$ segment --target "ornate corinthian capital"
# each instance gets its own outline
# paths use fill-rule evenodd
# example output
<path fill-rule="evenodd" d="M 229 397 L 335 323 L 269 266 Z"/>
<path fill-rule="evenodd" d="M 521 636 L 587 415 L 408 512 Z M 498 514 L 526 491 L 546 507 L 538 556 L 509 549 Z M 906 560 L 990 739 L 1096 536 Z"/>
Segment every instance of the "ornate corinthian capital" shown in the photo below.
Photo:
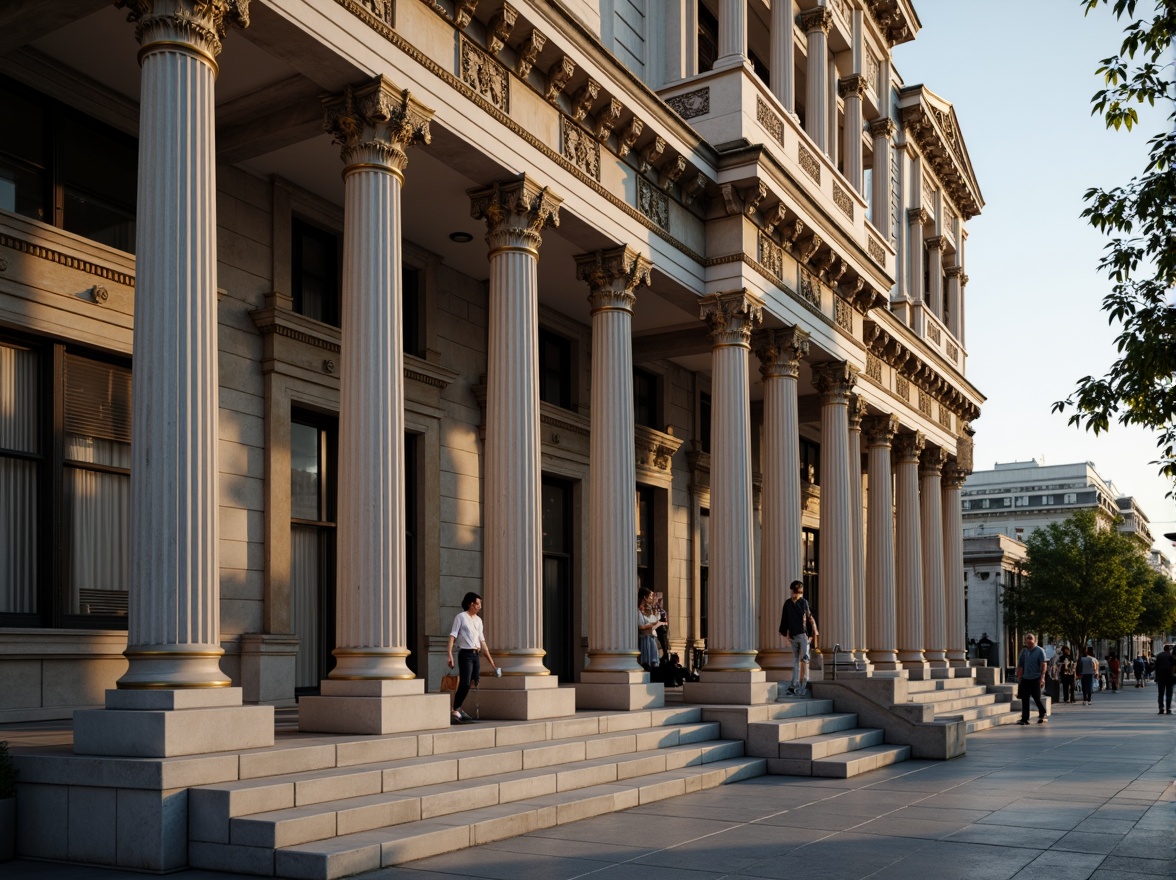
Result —
<path fill-rule="evenodd" d="M 925 438 L 922 432 L 917 432 L 900 433 L 896 435 L 892 447 L 893 456 L 896 463 L 917 463 L 925 445 Z"/>
<path fill-rule="evenodd" d="M 868 129 L 871 136 L 876 139 L 883 138 L 889 140 L 893 137 L 897 130 L 897 125 L 894 120 L 888 117 L 880 117 L 869 122 Z"/>
<path fill-rule="evenodd" d="M 249 0 L 116 0 L 116 6 L 128 9 L 127 20 L 136 24 L 136 38 L 144 50 L 153 44 L 187 45 L 213 63 L 222 48 L 222 41 L 231 25 L 244 29 L 249 25 Z"/>
<path fill-rule="evenodd" d="M 835 361 L 812 366 L 812 372 L 814 385 L 820 395 L 823 404 L 836 403 L 848 403 L 851 391 L 856 383 L 857 370 L 845 361 Z"/>
<path fill-rule="evenodd" d="M 899 424 L 897 417 L 891 414 L 868 416 L 862 420 L 862 433 L 868 447 L 873 446 L 890 446 L 897 432 Z"/>
<path fill-rule="evenodd" d="M 708 323 L 713 346 L 732 345 L 750 347 L 751 332 L 762 320 L 763 301 L 745 289 L 706 295 L 700 299 L 700 318 Z"/>
<path fill-rule="evenodd" d="M 523 248 L 536 252 L 541 244 L 541 231 L 549 225 L 558 226 L 561 199 L 525 175 L 521 175 L 513 179 L 497 182 L 488 187 L 467 190 L 471 203 L 471 217 L 485 220 L 488 232 L 486 240 L 492 251 L 505 247 Z"/>
<path fill-rule="evenodd" d="M 838 90 L 841 97 L 846 98 L 851 96 L 862 97 L 865 93 L 868 87 L 868 82 L 865 76 L 861 74 L 852 74 L 838 80 Z"/>
<path fill-rule="evenodd" d="M 962 466 L 956 461 L 945 466 L 942 473 L 942 483 L 945 488 L 954 489 L 958 489 L 962 488 L 970 474 L 970 470 Z"/>
<path fill-rule="evenodd" d="M 756 334 L 754 342 L 754 350 L 760 362 L 760 374 L 765 381 L 774 378 L 798 378 L 800 360 L 808 354 L 810 346 L 808 333 L 795 326 L 790 328 L 765 330 Z"/>
<path fill-rule="evenodd" d="M 867 412 L 867 405 L 865 399 L 856 394 L 850 394 L 848 404 L 848 411 L 849 427 L 850 431 L 860 431 L 863 419 Z"/>
<path fill-rule="evenodd" d="M 430 143 L 429 124 L 434 112 L 413 98 L 407 90 L 400 90 L 381 75 L 359 87 L 349 87 L 341 94 L 323 99 L 324 115 L 323 127 L 341 147 L 341 156 L 345 164 L 368 163 L 388 166 L 395 173 L 401 176 L 407 164 L 406 147 L 418 141 Z"/>
<path fill-rule="evenodd" d="M 947 452 L 938 446 L 927 446 L 922 452 L 920 459 L 920 464 L 919 471 L 921 475 L 932 475 L 937 476 L 941 474 L 943 467 L 947 460 Z"/>
<path fill-rule="evenodd" d="M 635 291 L 638 286 L 650 284 L 652 263 L 633 249 L 623 246 L 575 256 L 577 279 L 588 283 L 590 288 L 589 302 L 593 312 L 605 309 L 616 309 L 631 310 L 636 300 Z"/>
<path fill-rule="evenodd" d="M 822 6 L 800 13 L 797 17 L 797 21 L 803 31 L 807 34 L 819 29 L 827 35 L 833 26 L 833 12 L 831 8 Z"/>

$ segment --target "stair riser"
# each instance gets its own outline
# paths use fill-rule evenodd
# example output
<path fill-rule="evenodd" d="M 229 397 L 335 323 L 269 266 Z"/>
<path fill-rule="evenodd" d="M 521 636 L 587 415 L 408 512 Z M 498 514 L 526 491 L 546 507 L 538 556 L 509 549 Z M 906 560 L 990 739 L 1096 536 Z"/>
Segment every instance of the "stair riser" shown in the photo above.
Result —
<path fill-rule="evenodd" d="M 869 731 L 824 742 L 810 743 L 780 743 L 778 757 L 784 759 L 815 760 L 833 755 L 845 753 L 872 746 L 884 744 L 885 730 L 874 729 Z"/>

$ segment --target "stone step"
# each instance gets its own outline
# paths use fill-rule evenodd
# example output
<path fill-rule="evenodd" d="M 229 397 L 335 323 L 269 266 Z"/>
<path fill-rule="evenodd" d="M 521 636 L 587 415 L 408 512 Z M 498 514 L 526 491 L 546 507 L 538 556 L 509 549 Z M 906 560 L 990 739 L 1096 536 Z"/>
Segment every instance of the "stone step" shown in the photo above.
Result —
<path fill-rule="evenodd" d="M 760 757 L 777 758 L 780 743 L 804 738 L 820 736 L 857 728 L 857 715 L 853 713 L 827 713 L 821 715 L 807 716 L 800 718 L 787 717 L 758 722 L 753 722 L 747 725 L 747 745 L 749 754 Z"/>
<path fill-rule="evenodd" d="M 868 747 L 884 744 L 885 731 L 877 728 L 853 728 L 841 732 L 801 738 L 779 744 L 779 758 L 811 761 Z"/>
<path fill-rule="evenodd" d="M 908 702 L 919 703 L 932 703 L 942 700 L 954 700 L 988 695 L 986 687 L 982 685 L 973 685 L 967 687 L 955 688 L 943 690 L 933 690 L 908 693 Z"/>
<path fill-rule="evenodd" d="M 231 818 L 228 843 L 247 846 L 277 848 L 404 823 L 432 819 L 475 808 L 527 800 L 539 796 L 605 784 L 744 756 L 742 741 L 717 741 L 661 748 L 651 753 L 582 761 L 577 763 L 527 770 L 415 788 L 325 802 Z"/>
<path fill-rule="evenodd" d="M 908 695 L 933 691 L 951 691 L 976 686 L 974 676 L 969 675 L 964 677 L 952 678 L 938 678 L 918 680 L 909 680 L 907 685 Z"/>
<path fill-rule="evenodd" d="M 910 759 L 911 748 L 907 745 L 878 745 L 812 761 L 812 777 L 848 778 Z"/>
<path fill-rule="evenodd" d="M 981 718 L 1017 714 L 1010 712 L 1009 703 L 989 703 L 965 708 L 957 711 L 944 712 L 935 716 L 935 721 L 956 720 L 972 721 Z"/>
<path fill-rule="evenodd" d="M 472 809 L 429 820 L 382 827 L 312 842 L 273 849 L 235 845 L 194 842 L 189 845 L 189 861 L 194 867 L 311 880 L 330 880 L 534 831 L 760 775 L 767 771 L 764 759 L 732 758 L 661 773 L 655 776 L 532 797 L 527 800 Z"/>
<path fill-rule="evenodd" d="M 920 705 L 930 706 L 936 716 L 956 714 L 960 711 L 976 707 L 990 705 L 996 702 L 993 695 L 981 694 L 957 699 L 947 699 L 931 702 L 925 702 Z"/>

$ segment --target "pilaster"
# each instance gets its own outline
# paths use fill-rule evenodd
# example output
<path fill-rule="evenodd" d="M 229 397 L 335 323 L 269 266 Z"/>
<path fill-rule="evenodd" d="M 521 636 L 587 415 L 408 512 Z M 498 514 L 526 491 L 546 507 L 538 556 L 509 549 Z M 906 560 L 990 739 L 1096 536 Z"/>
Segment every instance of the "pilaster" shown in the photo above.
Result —
<path fill-rule="evenodd" d="M 763 302 L 756 296 L 743 289 L 700 298 L 700 318 L 709 325 L 712 345 L 712 396 L 710 589 L 708 615 L 708 663 L 702 673 L 702 681 L 685 684 L 684 698 L 691 702 L 762 703 L 768 699 L 769 689 L 764 672 L 757 666 L 757 597 L 754 583 L 749 381 L 749 357 L 751 333 L 762 319 Z"/>
<path fill-rule="evenodd" d="M 941 235 L 927 238 L 925 242 L 928 252 L 928 287 L 927 296 L 930 309 L 941 321 L 944 317 L 943 286 L 943 251 L 946 244 L 946 238 Z"/>
<path fill-rule="evenodd" d="M 863 184 L 863 158 L 862 143 L 863 115 L 863 95 L 867 88 L 866 77 L 859 73 L 842 78 L 838 84 L 840 94 L 844 100 L 844 149 L 846 177 L 857 192 L 862 194 Z"/>
<path fill-rule="evenodd" d="M 947 638 L 947 659 L 950 666 L 967 666 L 965 596 L 961 502 L 961 490 L 969 474 L 969 470 L 956 462 L 946 466 L 943 471 L 942 480 L 943 543 L 944 549 L 944 574 L 946 594 Z"/>
<path fill-rule="evenodd" d="M 898 659 L 904 669 L 910 670 L 912 679 L 926 677 L 927 667 L 923 654 L 924 634 L 923 597 L 922 541 L 919 493 L 919 458 L 926 443 L 922 432 L 897 434 L 892 449 L 895 474 L 896 511 L 895 548 L 897 639 Z"/>
<path fill-rule="evenodd" d="M 577 708 L 635 709 L 664 705 L 664 687 L 652 683 L 638 662 L 633 575 L 637 566 L 635 542 L 636 526 L 633 493 L 636 482 L 635 469 L 631 327 L 636 288 L 650 283 L 651 263 L 631 248 L 620 247 L 575 257 L 577 279 L 588 283 L 592 323 L 592 362 L 588 540 L 588 663 L 576 688 Z"/>
<path fill-rule="evenodd" d="M 759 655 L 758 662 L 772 681 L 789 680 L 793 659 L 791 652 L 783 650 L 778 630 L 779 611 L 789 596 L 789 583 L 803 577 L 798 397 L 797 386 L 800 360 L 809 352 L 808 334 L 796 327 L 786 329 L 762 331 L 755 336 L 754 344 L 764 388 L 763 467 L 761 498 L 761 562 Z"/>
<path fill-rule="evenodd" d="M 770 36 L 771 90 L 786 112 L 795 114 L 794 54 L 793 21 L 791 0 L 787 2 L 775 2 L 771 4 Z"/>
<path fill-rule="evenodd" d="M 893 144 L 892 139 L 897 129 L 896 123 L 888 117 L 881 117 L 870 122 L 869 131 L 873 138 L 872 211 L 871 221 L 884 240 L 889 240 L 891 233 L 891 212 L 890 207 L 891 197 L 891 168 Z"/>
<path fill-rule="evenodd" d="M 807 38 L 806 99 L 805 130 L 822 152 L 828 152 L 828 121 L 830 116 L 828 104 L 828 34 L 833 24 L 833 11 L 827 7 L 822 6 L 800 13 L 797 20 Z"/>
<path fill-rule="evenodd" d="M 866 589 L 867 597 L 866 614 L 868 625 L 867 640 L 869 661 L 877 670 L 894 670 L 899 668 L 896 645 L 895 547 L 891 455 L 891 445 L 898 428 L 898 420 L 894 415 L 870 416 L 863 420 L 862 429 L 868 452 L 869 485 L 867 515 L 867 528 Z"/>
<path fill-rule="evenodd" d="M 920 482 L 920 508 L 922 535 L 924 614 L 924 656 L 933 669 L 946 667 L 946 601 L 944 585 L 944 554 L 941 485 L 941 472 L 946 460 L 946 453 L 938 447 L 926 447 L 922 453 L 919 470 Z"/>
<path fill-rule="evenodd" d="M 862 420 L 866 413 L 866 403 L 859 395 L 851 395 L 847 407 L 848 425 L 852 526 L 851 532 L 853 567 L 853 600 L 854 632 L 853 647 L 855 660 L 860 667 L 868 668 L 866 620 L 865 615 L 866 610 L 863 505 L 863 477 L 861 455 Z"/>
<path fill-rule="evenodd" d="M 908 237 L 910 251 L 909 256 L 909 296 L 912 302 L 924 302 L 925 295 L 923 281 L 923 256 L 925 246 L 923 232 L 923 228 L 929 219 L 929 215 L 927 211 L 921 208 L 907 210 L 909 232 Z"/>
<path fill-rule="evenodd" d="M 840 645 L 843 652 L 853 651 L 855 637 L 853 599 L 854 561 L 852 532 L 854 524 L 849 443 L 849 400 L 858 375 L 856 369 L 844 362 L 832 362 L 812 366 L 813 382 L 821 400 L 820 535 L 819 569 L 821 578 L 820 649 L 827 663 L 832 662 L 835 646 Z"/>

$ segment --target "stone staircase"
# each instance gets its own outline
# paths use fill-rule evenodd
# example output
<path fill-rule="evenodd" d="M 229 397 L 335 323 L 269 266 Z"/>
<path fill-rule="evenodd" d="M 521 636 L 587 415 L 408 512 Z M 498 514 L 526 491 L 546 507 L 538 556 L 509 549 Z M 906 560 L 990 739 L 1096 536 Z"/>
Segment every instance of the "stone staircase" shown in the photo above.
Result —
<path fill-rule="evenodd" d="M 983 685 L 972 676 L 953 678 L 937 678 L 908 682 L 909 702 L 932 705 L 936 721 L 961 720 L 966 723 L 966 732 L 970 733 L 1016 722 L 1020 717 L 1020 701 L 1015 696 L 1015 687 L 1010 685 Z"/>
<path fill-rule="evenodd" d="M 703 718 L 720 720 L 723 736 L 733 736 L 745 741 L 750 755 L 767 759 L 767 769 L 770 774 L 846 778 L 907 760 L 912 751 L 908 745 L 885 744 L 885 730 L 859 726 L 857 714 L 834 712 L 833 700 L 812 698 L 786 698 L 785 702 L 751 707 L 706 707 Z"/>
<path fill-rule="evenodd" d="M 188 856 L 190 867 L 292 878 L 337 878 L 467 847 L 765 774 L 768 763 L 763 757 L 745 757 L 744 741 L 721 737 L 721 724 L 704 719 L 702 707 L 686 706 L 618 714 L 581 712 L 572 717 L 536 722 L 484 722 L 428 733 L 376 738 L 302 739 L 275 748 L 242 753 L 238 781 L 189 788 Z M 822 734 L 815 718 L 809 736 Z"/>

